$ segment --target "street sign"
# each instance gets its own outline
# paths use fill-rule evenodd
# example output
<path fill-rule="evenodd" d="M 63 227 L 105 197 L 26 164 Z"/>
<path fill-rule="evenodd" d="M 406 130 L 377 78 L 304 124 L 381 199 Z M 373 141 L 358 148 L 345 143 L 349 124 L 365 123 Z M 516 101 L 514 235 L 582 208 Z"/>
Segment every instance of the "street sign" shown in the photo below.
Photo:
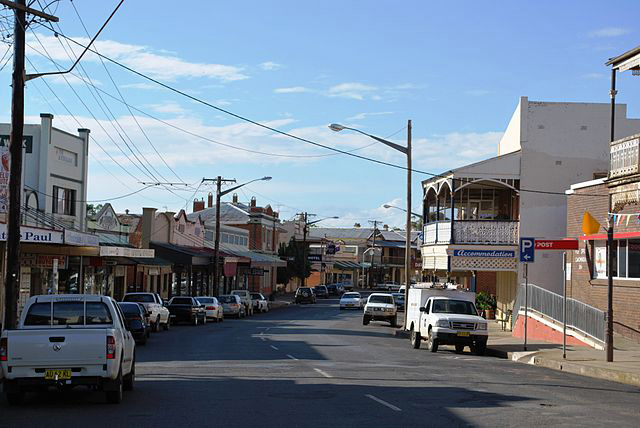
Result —
<path fill-rule="evenodd" d="M 535 250 L 579 250 L 579 245 L 578 240 L 574 239 L 544 240 L 546 239 L 535 239 Z"/>
<path fill-rule="evenodd" d="M 453 257 L 468 257 L 491 258 L 511 258 L 515 257 L 515 251 L 503 250 L 453 250 Z"/>
<path fill-rule="evenodd" d="M 527 263 L 533 263 L 535 259 L 535 245 L 536 241 L 534 238 L 530 238 L 520 237 L 520 262 Z"/>

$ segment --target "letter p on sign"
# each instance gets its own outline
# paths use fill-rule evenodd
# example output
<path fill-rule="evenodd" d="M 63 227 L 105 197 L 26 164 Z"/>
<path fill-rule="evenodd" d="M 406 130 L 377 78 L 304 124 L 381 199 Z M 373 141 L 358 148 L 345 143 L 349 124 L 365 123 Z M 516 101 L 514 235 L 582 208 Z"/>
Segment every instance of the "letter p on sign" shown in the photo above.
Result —
<path fill-rule="evenodd" d="M 520 262 L 527 263 L 533 263 L 535 258 L 535 238 L 528 238 L 520 237 Z"/>

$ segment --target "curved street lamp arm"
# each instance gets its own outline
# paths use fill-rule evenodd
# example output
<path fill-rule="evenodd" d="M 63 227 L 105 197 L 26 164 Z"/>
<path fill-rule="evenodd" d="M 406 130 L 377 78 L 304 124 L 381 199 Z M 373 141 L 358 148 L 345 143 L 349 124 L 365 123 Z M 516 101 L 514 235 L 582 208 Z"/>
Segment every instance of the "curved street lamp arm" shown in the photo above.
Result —
<path fill-rule="evenodd" d="M 221 197 L 227 194 L 244 186 L 252 183 L 258 181 L 266 180 L 267 178 L 267 177 L 263 177 L 263 178 L 254 179 L 244 183 L 225 190 L 220 192 Z M 268 178 L 269 180 L 271 177 Z"/>
<path fill-rule="evenodd" d="M 402 146 L 384 139 L 367 133 L 362 131 L 355 128 L 354 128 L 343 126 L 344 129 L 346 129 L 354 131 L 371 138 L 386 145 L 399 151 L 406 155 L 408 151 L 407 147 Z"/>

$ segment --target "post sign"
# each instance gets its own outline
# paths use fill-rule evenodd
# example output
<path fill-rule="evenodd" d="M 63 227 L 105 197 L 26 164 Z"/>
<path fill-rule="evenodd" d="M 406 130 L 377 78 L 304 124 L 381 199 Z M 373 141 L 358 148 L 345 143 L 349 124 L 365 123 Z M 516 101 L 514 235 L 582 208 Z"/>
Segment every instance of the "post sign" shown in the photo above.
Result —
<path fill-rule="evenodd" d="M 520 237 L 520 262 L 525 263 L 533 263 L 535 259 L 535 244 L 536 240 L 534 238 Z"/>
<path fill-rule="evenodd" d="M 578 250 L 579 248 L 578 239 L 560 239 L 556 240 L 540 239 L 535 239 L 535 250 L 562 250 L 560 251 L 568 250 Z"/>

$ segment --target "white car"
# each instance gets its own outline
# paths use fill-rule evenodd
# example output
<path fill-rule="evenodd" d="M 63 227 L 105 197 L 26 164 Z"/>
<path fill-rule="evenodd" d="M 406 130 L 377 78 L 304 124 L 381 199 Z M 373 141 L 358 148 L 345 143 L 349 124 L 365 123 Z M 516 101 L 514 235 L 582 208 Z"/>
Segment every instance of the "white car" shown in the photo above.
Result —
<path fill-rule="evenodd" d="M 132 302 L 141 303 L 149 313 L 149 320 L 152 331 L 157 332 L 162 327 L 164 331 L 169 330 L 170 324 L 170 317 L 169 310 L 163 305 L 163 301 L 157 293 L 145 292 L 138 292 L 134 293 L 126 293 L 122 301 L 125 302 Z"/>
<path fill-rule="evenodd" d="M 363 309 L 363 300 L 361 295 L 357 292 L 348 292 L 343 294 L 340 300 L 340 310 L 347 309 L 353 309 L 351 308 L 359 309 Z"/>
<path fill-rule="evenodd" d="M 245 308 L 245 315 L 253 315 L 253 309 L 251 293 L 247 290 L 232 290 L 230 294 L 238 296 L 241 300 Z"/>
<path fill-rule="evenodd" d="M 397 309 L 392 295 L 388 293 L 374 293 L 369 296 L 365 305 L 363 319 L 363 325 L 368 325 L 370 321 L 388 321 L 392 327 L 397 327 Z"/>
<path fill-rule="evenodd" d="M 254 312 L 263 313 L 263 312 L 267 312 L 269 311 L 268 302 L 264 296 L 260 293 L 251 293 L 252 303 L 253 308 Z"/>
<path fill-rule="evenodd" d="M 222 304 L 218 301 L 216 297 L 200 296 L 195 298 L 198 302 L 205 306 L 206 318 L 208 319 L 212 319 L 216 322 L 220 322 L 224 320 L 224 312 Z"/>
<path fill-rule="evenodd" d="M 10 405 L 20 404 L 26 392 L 44 387 L 55 387 L 62 390 L 77 386 L 84 386 L 105 392 L 107 402 L 115 404 L 120 403 L 123 397 L 123 390 L 133 390 L 135 378 L 135 342 L 122 312 L 115 301 L 109 296 L 72 294 L 68 295 L 38 295 L 28 299 L 21 315 L 17 329 L 4 331 L 0 339 L 0 365 L 3 376 L 3 390 Z"/>

